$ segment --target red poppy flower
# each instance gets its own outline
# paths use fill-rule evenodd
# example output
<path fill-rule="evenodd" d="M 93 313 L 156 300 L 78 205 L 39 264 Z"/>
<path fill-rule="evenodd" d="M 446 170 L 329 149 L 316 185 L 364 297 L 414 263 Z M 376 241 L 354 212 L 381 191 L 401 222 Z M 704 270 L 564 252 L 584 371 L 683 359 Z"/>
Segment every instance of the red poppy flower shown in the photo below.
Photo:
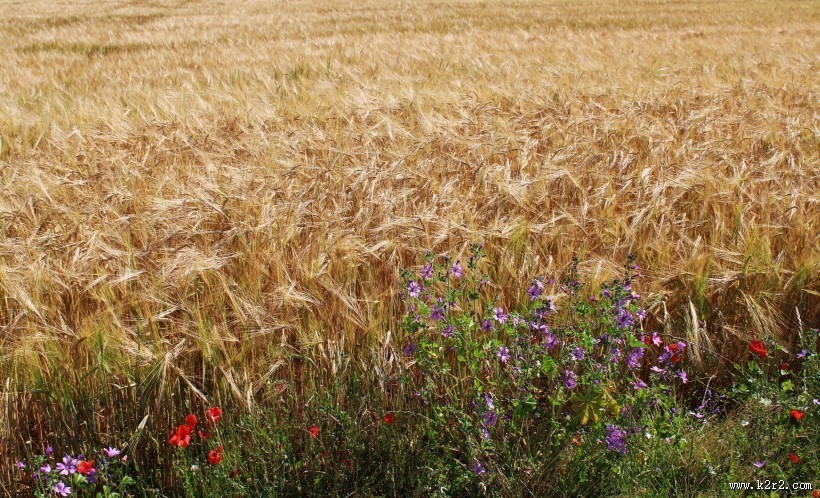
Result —
<path fill-rule="evenodd" d="M 216 450 L 212 450 L 208 452 L 207 458 L 209 465 L 217 465 L 222 460 L 222 455 L 223 447 L 220 445 Z"/>
<path fill-rule="evenodd" d="M 210 438 L 210 433 L 206 431 L 204 432 L 198 429 L 197 434 L 201 439 L 206 440 Z"/>
<path fill-rule="evenodd" d="M 799 461 L 799 457 L 794 453 L 792 453 L 788 455 L 789 459 L 794 463 L 798 463 Z"/>
<path fill-rule="evenodd" d="M 649 346 L 653 345 L 652 344 L 652 338 L 649 336 L 644 334 L 644 335 L 641 336 L 641 341 L 645 344 Z"/>
<path fill-rule="evenodd" d="M 233 478 L 241 474 L 241 470 L 239 469 L 233 469 L 229 474 L 229 478 Z"/>
<path fill-rule="evenodd" d="M 781 370 L 786 371 L 788 370 L 788 365 L 786 363 L 782 363 L 780 367 Z"/>
<path fill-rule="evenodd" d="M 753 353 L 759 356 L 764 359 L 767 358 L 768 353 L 763 344 L 760 340 L 754 340 L 750 342 L 750 348 Z"/>
<path fill-rule="evenodd" d="M 95 468 L 93 467 L 94 461 L 89 461 L 81 460 L 77 465 L 77 472 L 83 475 L 88 475 Z"/>
<path fill-rule="evenodd" d="M 352 466 L 351 465 L 351 461 L 346 458 L 343 458 L 341 461 L 341 463 L 348 467 Z"/>
<path fill-rule="evenodd" d="M 672 362 L 677 363 L 681 360 L 681 352 L 680 348 L 677 343 L 672 343 L 667 346 L 667 351 L 672 354 L 671 358 Z"/>
<path fill-rule="evenodd" d="M 183 447 L 189 446 L 190 442 L 191 427 L 187 425 L 180 425 L 176 430 L 171 436 L 169 440 L 169 444 L 176 446 Z"/>
<path fill-rule="evenodd" d="M 308 428 L 309 434 L 310 432 L 311 437 L 315 438 L 317 437 L 319 433 L 319 429 L 318 426 L 314 425 Z"/>
<path fill-rule="evenodd" d="M 197 419 L 195 415 L 193 414 L 189 414 L 186 418 L 186 423 L 189 427 L 194 428 L 197 424 Z"/>
<path fill-rule="evenodd" d="M 816 490 L 814 490 L 812 494 L 812 497 L 815 498 L 820 498 L 820 491 Z"/>
<path fill-rule="evenodd" d="M 789 412 L 791 417 L 796 421 L 800 421 L 804 416 L 804 412 L 794 409 Z"/>
<path fill-rule="evenodd" d="M 388 424 L 392 424 L 394 421 L 394 416 L 391 412 L 383 416 L 383 421 Z"/>
<path fill-rule="evenodd" d="M 218 407 L 212 407 L 208 409 L 207 408 L 206 412 L 208 419 L 214 424 L 220 420 L 222 414 L 222 410 Z"/>

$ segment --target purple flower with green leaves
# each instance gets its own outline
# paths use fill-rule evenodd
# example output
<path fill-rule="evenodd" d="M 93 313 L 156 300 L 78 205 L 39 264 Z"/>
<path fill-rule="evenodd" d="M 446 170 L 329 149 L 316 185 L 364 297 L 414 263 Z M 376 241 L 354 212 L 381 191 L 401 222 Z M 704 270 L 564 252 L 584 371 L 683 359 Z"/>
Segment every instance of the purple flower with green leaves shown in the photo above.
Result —
<path fill-rule="evenodd" d="M 443 329 L 442 334 L 445 338 L 450 338 L 454 334 L 455 328 L 452 324 L 449 324 Z"/>
<path fill-rule="evenodd" d="M 632 383 L 632 386 L 635 391 L 647 388 L 647 384 L 643 381 L 639 379 L 638 380 Z"/>
<path fill-rule="evenodd" d="M 472 471 L 478 475 L 482 475 L 486 473 L 486 469 L 480 462 L 476 461 L 471 467 Z"/>
<path fill-rule="evenodd" d="M 44 465 L 39 468 L 40 473 L 44 474 L 48 474 L 51 473 L 52 469 L 52 468 L 49 463 L 45 463 Z"/>
<path fill-rule="evenodd" d="M 482 321 L 481 326 L 482 331 L 487 332 L 491 331 L 494 327 L 492 321 L 488 319 L 486 319 Z"/>
<path fill-rule="evenodd" d="M 60 496 L 65 497 L 69 496 L 72 491 L 71 487 L 62 482 L 58 482 L 53 489 L 54 493 Z"/>
<path fill-rule="evenodd" d="M 121 454 L 121 451 L 118 449 L 113 447 L 109 447 L 102 450 L 108 458 L 113 458 Z"/>
<path fill-rule="evenodd" d="M 461 278 L 463 275 L 463 269 L 460 263 L 460 261 L 456 261 L 452 266 L 450 271 L 453 277 L 457 279 Z"/>
<path fill-rule="evenodd" d="M 439 305 L 435 305 L 431 314 L 430 317 L 433 320 L 439 321 L 443 321 L 445 317 L 443 307 L 442 309 Z"/>
<path fill-rule="evenodd" d="M 423 279 L 430 279 L 433 275 L 433 267 L 429 264 L 425 264 L 422 268 L 420 273 Z"/>
<path fill-rule="evenodd" d="M 532 286 L 528 289 L 527 294 L 531 300 L 535 300 L 539 298 L 543 294 L 544 286 L 540 279 L 534 279 Z"/>
<path fill-rule="evenodd" d="M 681 382 L 685 384 L 688 382 L 687 374 L 685 370 L 682 370 L 676 374 L 676 377 L 680 378 Z"/>
<path fill-rule="evenodd" d="M 627 358 L 627 367 L 632 370 L 639 368 L 641 364 L 641 361 L 644 355 L 644 349 L 639 347 L 640 348 L 634 348 L 633 350 Z"/>
<path fill-rule="evenodd" d="M 623 455 L 626 454 L 626 445 L 627 433 L 622 429 L 614 425 L 607 425 L 606 434 L 606 443 L 609 450 L 619 452 Z"/>
<path fill-rule="evenodd" d="M 508 319 L 508 315 L 505 313 L 503 308 L 494 308 L 493 313 L 493 317 L 498 323 L 502 324 L 506 323 Z"/>
<path fill-rule="evenodd" d="M 497 353 L 496 353 L 502 363 L 506 363 L 510 358 L 510 356 L 508 348 L 502 346 L 498 348 Z"/>
<path fill-rule="evenodd" d="M 417 298 L 421 295 L 422 289 L 420 284 L 414 280 L 413 280 L 408 283 L 407 288 L 408 294 L 413 298 Z"/>
<path fill-rule="evenodd" d="M 616 321 L 617 325 L 621 328 L 628 328 L 633 325 L 634 319 L 632 315 L 629 311 L 625 309 L 621 309 L 616 317 Z"/>
<path fill-rule="evenodd" d="M 577 387 L 577 376 L 574 372 L 567 370 L 562 377 L 562 379 L 567 389 L 572 390 Z"/>
<path fill-rule="evenodd" d="M 74 459 L 70 456 L 67 455 L 63 458 L 61 463 L 57 463 L 56 467 L 58 472 L 63 475 L 68 475 L 76 473 L 76 467 L 78 463 L 78 459 Z"/>
<path fill-rule="evenodd" d="M 585 353 L 583 348 L 579 347 L 575 347 L 572 352 L 571 355 L 573 360 L 578 361 L 583 361 L 585 357 Z"/>
<path fill-rule="evenodd" d="M 407 356 L 411 356 L 416 350 L 416 346 L 414 342 L 409 342 L 406 346 L 403 351 Z"/>

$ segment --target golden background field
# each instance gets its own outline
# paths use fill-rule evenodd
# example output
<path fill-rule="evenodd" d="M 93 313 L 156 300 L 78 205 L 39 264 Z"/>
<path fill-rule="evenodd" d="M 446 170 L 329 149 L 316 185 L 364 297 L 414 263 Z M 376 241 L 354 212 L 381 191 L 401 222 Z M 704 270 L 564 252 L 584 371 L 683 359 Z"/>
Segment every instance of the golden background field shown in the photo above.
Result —
<path fill-rule="evenodd" d="M 652 310 L 673 332 L 728 356 L 752 336 L 773 336 L 789 347 L 799 321 L 818 326 L 818 236 L 820 232 L 818 124 L 820 5 L 817 1 L 417 2 L 3 2 L 0 6 L 0 339 L 5 393 L 41 375 L 43 365 L 104 362 L 111 372 L 128 372 L 137 360 L 166 381 L 194 376 L 201 365 L 217 365 L 238 398 L 249 400 L 290 348 L 319 347 L 325 352 L 375 340 L 396 329 L 398 271 L 429 249 L 459 258 L 471 241 L 483 241 L 498 267 L 490 276 L 503 303 L 512 307 L 534 274 L 558 272 L 577 253 L 595 283 L 615 274 L 631 250 L 645 271 L 641 291 L 667 300 Z M 15 426 L 7 408 L 4 431 Z"/>

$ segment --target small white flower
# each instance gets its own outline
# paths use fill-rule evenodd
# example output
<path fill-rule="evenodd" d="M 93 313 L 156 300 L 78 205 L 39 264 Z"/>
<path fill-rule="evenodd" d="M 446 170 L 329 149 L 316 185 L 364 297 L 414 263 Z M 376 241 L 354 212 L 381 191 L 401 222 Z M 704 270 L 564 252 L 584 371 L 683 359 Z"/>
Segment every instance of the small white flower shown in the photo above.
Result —
<path fill-rule="evenodd" d="M 742 420 L 740 423 L 741 426 L 745 427 L 749 425 L 749 421 L 747 420 Z"/>
<path fill-rule="evenodd" d="M 192 465 L 191 467 L 191 471 L 194 472 L 196 472 L 198 469 L 199 468 L 198 465 Z"/>

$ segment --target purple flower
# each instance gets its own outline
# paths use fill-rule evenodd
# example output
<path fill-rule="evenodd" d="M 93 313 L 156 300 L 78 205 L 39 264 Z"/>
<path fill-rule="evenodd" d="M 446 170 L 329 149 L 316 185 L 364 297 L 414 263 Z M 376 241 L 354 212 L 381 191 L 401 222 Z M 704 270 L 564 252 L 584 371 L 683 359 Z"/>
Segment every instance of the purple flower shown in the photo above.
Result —
<path fill-rule="evenodd" d="M 494 410 L 494 404 L 492 399 L 489 394 L 484 393 L 486 394 L 484 396 L 486 404 L 489 410 Z"/>
<path fill-rule="evenodd" d="M 22 469 L 21 470 L 25 468 L 25 466 L 24 462 L 20 461 L 18 461 L 17 464 L 18 469 Z"/>
<path fill-rule="evenodd" d="M 625 309 L 621 309 L 616 317 L 616 321 L 617 325 L 621 328 L 627 328 L 631 326 L 634 322 L 634 318 L 629 311 Z"/>
<path fill-rule="evenodd" d="M 546 332 L 544 338 L 544 346 L 548 351 L 552 351 L 558 344 L 557 337 L 553 334 L 549 332 Z"/>
<path fill-rule="evenodd" d="M 812 401 L 815 406 L 820 406 L 820 399 L 813 399 Z"/>
<path fill-rule="evenodd" d="M 62 459 L 62 463 L 57 463 L 56 467 L 60 474 L 64 475 L 68 475 L 72 474 L 76 472 L 76 466 L 78 463 L 78 459 L 73 459 L 67 455 Z"/>
<path fill-rule="evenodd" d="M 810 351 L 807 349 L 803 349 L 797 355 L 796 354 L 797 358 L 801 359 L 809 355 Z"/>
<path fill-rule="evenodd" d="M 50 464 L 46 463 L 44 465 L 40 467 L 39 471 L 43 474 L 49 474 L 52 470 Z"/>
<path fill-rule="evenodd" d="M 502 346 L 500 347 L 499 347 L 497 351 L 497 355 L 502 363 L 506 363 L 509 360 L 510 356 L 508 348 Z"/>
<path fill-rule="evenodd" d="M 486 319 L 482 321 L 481 326 L 482 331 L 487 332 L 491 331 L 493 328 L 492 320 Z"/>
<path fill-rule="evenodd" d="M 477 460 L 472 466 L 472 471 L 478 475 L 483 475 L 486 471 L 485 467 L 479 462 Z"/>
<path fill-rule="evenodd" d="M 604 297 L 611 298 L 611 294 L 609 290 L 608 289 L 604 289 L 602 292 L 602 294 Z"/>
<path fill-rule="evenodd" d="M 531 300 L 535 300 L 541 296 L 543 292 L 544 286 L 540 279 L 535 279 L 532 286 L 528 289 L 527 293 Z"/>
<path fill-rule="evenodd" d="M 610 451 L 616 451 L 626 455 L 626 444 L 627 432 L 613 425 L 607 425 L 606 442 L 607 446 Z"/>
<path fill-rule="evenodd" d="M 109 448 L 104 448 L 103 451 L 106 455 L 109 458 L 113 458 L 121 454 L 121 452 L 119 449 L 112 447 L 107 447 Z"/>
<path fill-rule="evenodd" d="M 416 346 L 414 342 L 411 342 L 407 344 L 407 345 L 403 350 L 406 355 L 409 356 L 413 354 L 416 350 Z"/>
<path fill-rule="evenodd" d="M 463 269 L 459 261 L 458 261 L 453 264 L 451 268 L 451 275 L 457 279 L 461 278 L 463 275 Z"/>
<path fill-rule="evenodd" d="M 641 361 L 644 355 L 644 348 L 635 348 L 630 354 L 627 359 L 627 366 L 631 371 L 639 367 L 640 367 Z"/>
<path fill-rule="evenodd" d="M 63 482 L 59 482 L 54 486 L 53 490 L 56 494 L 65 497 L 70 495 L 72 491 L 71 487 L 67 486 Z"/>
<path fill-rule="evenodd" d="M 440 306 L 436 305 L 435 305 L 432 312 L 430 316 L 431 319 L 435 320 L 440 321 L 444 320 L 444 311 Z"/>
<path fill-rule="evenodd" d="M 579 347 L 575 347 L 572 352 L 571 356 L 572 356 L 573 360 L 578 361 L 583 361 L 585 356 L 584 357 L 584 352 L 583 348 Z"/>
<path fill-rule="evenodd" d="M 484 419 L 483 424 L 484 426 L 489 428 L 494 426 L 498 419 L 498 415 L 491 411 L 488 411 L 484 413 L 483 417 Z"/>
<path fill-rule="evenodd" d="M 656 333 L 658 332 L 653 332 L 652 337 L 652 341 L 655 346 L 661 346 L 663 342 L 662 338 Z"/>
<path fill-rule="evenodd" d="M 646 383 L 639 379 L 638 380 L 632 383 L 633 389 L 637 391 L 638 390 L 642 389 L 647 388 L 647 387 Z"/>
<path fill-rule="evenodd" d="M 561 378 L 564 382 L 567 389 L 572 390 L 577 387 L 577 376 L 574 372 L 570 371 L 566 371 L 564 376 Z"/>
<path fill-rule="evenodd" d="M 688 381 L 687 374 L 685 370 L 681 370 L 676 376 L 681 379 L 682 383 L 686 384 Z"/>
<path fill-rule="evenodd" d="M 506 323 L 508 319 L 508 315 L 504 313 L 504 309 L 502 308 L 494 308 L 493 316 L 495 320 L 501 324 L 502 324 Z"/>
<path fill-rule="evenodd" d="M 762 468 L 766 465 L 766 461 L 765 460 L 763 461 L 758 461 L 753 463 L 754 466 L 758 468 Z"/>
<path fill-rule="evenodd" d="M 431 265 L 429 264 L 425 264 L 422 268 L 420 273 L 423 279 L 430 279 L 433 275 L 433 269 Z"/>
<path fill-rule="evenodd" d="M 662 374 L 665 373 L 665 370 L 661 368 L 656 366 L 652 366 L 651 368 L 650 366 L 650 370 L 658 374 Z"/>
<path fill-rule="evenodd" d="M 413 298 L 418 298 L 422 291 L 422 286 L 414 280 L 408 283 L 407 288 L 408 294 Z"/>
<path fill-rule="evenodd" d="M 449 324 L 443 329 L 442 334 L 445 338 L 449 338 L 453 335 L 455 328 L 452 324 Z"/>

